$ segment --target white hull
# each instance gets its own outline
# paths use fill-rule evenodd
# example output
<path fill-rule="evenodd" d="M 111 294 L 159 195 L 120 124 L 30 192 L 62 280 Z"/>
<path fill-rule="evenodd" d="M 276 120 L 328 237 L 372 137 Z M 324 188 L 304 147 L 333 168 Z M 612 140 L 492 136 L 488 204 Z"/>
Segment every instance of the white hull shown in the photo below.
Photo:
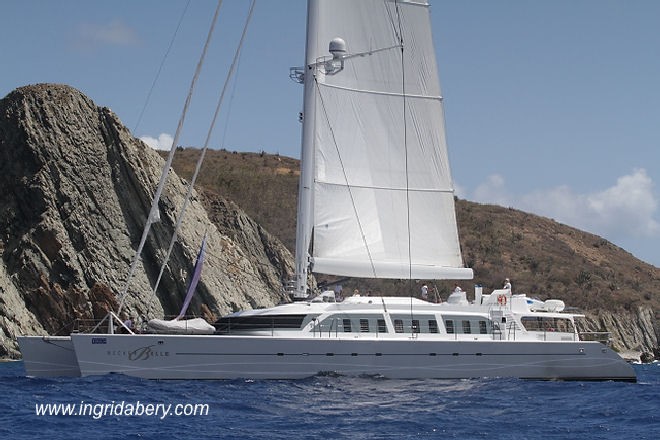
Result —
<path fill-rule="evenodd" d="M 445 341 L 416 339 L 360 339 L 280 338 L 252 336 L 92 335 L 78 334 L 72 336 L 82 376 L 116 373 L 151 379 L 294 379 L 310 377 L 322 373 L 345 375 L 380 375 L 385 377 L 406 379 L 427 378 L 453 379 L 489 377 L 512 377 L 528 379 L 589 380 L 613 380 L 636 381 L 634 370 L 609 348 L 596 342 Z"/>
<path fill-rule="evenodd" d="M 75 377 L 81 375 L 72 341 L 70 336 L 20 336 L 17 338 L 27 376 L 36 377 L 49 377 L 64 376 Z"/>

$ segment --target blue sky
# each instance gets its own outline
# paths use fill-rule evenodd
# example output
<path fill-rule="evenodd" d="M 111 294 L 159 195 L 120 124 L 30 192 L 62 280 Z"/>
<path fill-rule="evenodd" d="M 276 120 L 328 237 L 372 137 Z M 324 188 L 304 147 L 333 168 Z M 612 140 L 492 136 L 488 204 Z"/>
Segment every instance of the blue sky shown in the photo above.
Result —
<path fill-rule="evenodd" d="M 498 204 L 536 213 L 602 236 L 648 262 L 660 267 L 660 215 L 658 211 L 660 172 L 660 2 L 649 0 L 562 0 L 544 1 L 510 0 L 432 1 L 432 19 L 445 105 L 448 138 L 453 175 L 460 198 Z M 210 0 L 177 1 L 4 0 L 0 5 L 3 24 L 0 28 L 0 97 L 22 85 L 44 82 L 64 83 L 78 88 L 100 105 L 110 107 L 136 136 L 164 140 L 173 135 L 216 3 Z M 302 86 L 288 79 L 288 67 L 301 64 L 304 54 L 305 4 L 304 0 L 259 0 L 234 82 L 212 142 L 212 147 L 243 151 L 264 151 L 299 157 Z M 201 147 L 248 8 L 247 0 L 225 0 L 214 40 L 179 144 Z M 185 8 L 185 15 L 140 123 L 139 114 Z"/>

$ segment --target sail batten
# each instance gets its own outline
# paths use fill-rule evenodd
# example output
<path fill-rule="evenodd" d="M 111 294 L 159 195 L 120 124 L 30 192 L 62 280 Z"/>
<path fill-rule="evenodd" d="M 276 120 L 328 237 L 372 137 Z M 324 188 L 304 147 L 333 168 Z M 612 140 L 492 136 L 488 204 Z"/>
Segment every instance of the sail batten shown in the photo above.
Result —
<path fill-rule="evenodd" d="M 310 258 L 313 272 L 346 276 L 378 278 L 464 279 L 472 277 L 472 270 L 463 268 L 458 239 L 454 202 L 454 192 L 448 161 L 441 94 L 430 27 L 429 11 L 424 2 L 396 2 L 384 0 L 310 0 L 308 23 L 314 26 L 313 33 L 308 31 L 304 129 L 310 130 L 303 141 L 304 165 L 312 168 L 309 184 L 310 235 L 304 249 L 312 248 Z M 338 37 L 346 43 L 347 54 L 340 59 L 328 58 L 328 43 Z"/>
<path fill-rule="evenodd" d="M 399 92 L 392 92 L 377 90 L 369 90 L 329 84 L 325 83 L 322 83 L 318 85 L 321 87 L 325 87 L 348 91 L 348 92 L 363 93 L 378 95 L 384 95 L 398 97 L 405 97 L 409 99 L 425 99 L 441 101 L 443 100 L 442 96 L 436 95 L 418 95 Z"/>
<path fill-rule="evenodd" d="M 324 181 L 320 179 L 316 181 L 316 185 L 324 185 L 345 186 L 349 186 L 353 188 L 367 188 L 375 190 L 399 191 L 418 192 L 426 192 L 445 193 L 454 194 L 454 188 L 437 189 L 439 188 L 411 188 L 391 186 L 370 186 L 352 185 L 348 185 L 344 183 L 333 182 L 329 181 Z"/>

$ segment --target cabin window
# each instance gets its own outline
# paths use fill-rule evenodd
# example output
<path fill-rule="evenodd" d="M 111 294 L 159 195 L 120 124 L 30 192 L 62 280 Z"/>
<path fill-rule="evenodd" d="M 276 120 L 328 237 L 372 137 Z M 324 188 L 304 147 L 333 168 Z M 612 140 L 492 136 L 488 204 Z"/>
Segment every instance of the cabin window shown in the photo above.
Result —
<path fill-rule="evenodd" d="M 528 331 L 541 331 L 542 329 L 541 317 L 530 317 L 526 316 L 521 318 L 521 322 L 524 328 Z"/>
<path fill-rule="evenodd" d="M 370 331 L 369 324 L 369 320 L 367 319 L 360 319 L 360 332 L 368 332 Z"/>
<path fill-rule="evenodd" d="M 428 314 L 418 315 L 413 317 L 409 314 L 403 314 L 391 315 L 392 320 L 396 333 L 429 333 L 430 331 L 427 323 L 434 318 L 434 315 Z"/>
<path fill-rule="evenodd" d="M 556 318 L 556 327 L 559 332 L 572 333 L 574 333 L 574 329 L 573 324 L 570 319 L 564 318 Z"/>
<path fill-rule="evenodd" d="M 452 334 L 456 333 L 461 334 L 488 334 L 492 329 L 492 322 L 485 317 L 475 314 L 475 315 L 447 315 L 443 317 L 445 325 L 446 331 L 448 334 Z M 451 316 L 451 319 L 446 319 L 450 317 Z"/>
<path fill-rule="evenodd" d="M 374 332 L 377 327 L 379 332 L 387 333 L 387 326 L 383 315 L 371 314 L 352 315 L 344 313 L 326 316 L 315 328 L 315 331 L 328 332 L 343 332 L 347 333 L 356 332 Z"/>
<path fill-rule="evenodd" d="M 228 316 L 218 319 L 215 323 L 216 331 L 221 334 L 228 334 L 234 331 L 246 331 L 268 329 L 300 329 L 307 315 L 262 315 L 258 316 Z"/>
<path fill-rule="evenodd" d="M 350 319 L 343 319 L 343 328 L 344 332 L 352 332 L 351 321 Z"/>
<path fill-rule="evenodd" d="M 528 331 L 555 332 L 562 332 L 573 333 L 574 331 L 573 323 L 568 318 L 557 318 L 541 316 L 526 316 L 521 318 L 521 322 L 524 328 Z"/>
<path fill-rule="evenodd" d="M 429 332 L 432 333 L 439 333 L 438 325 L 436 320 L 429 320 L 428 322 Z"/>

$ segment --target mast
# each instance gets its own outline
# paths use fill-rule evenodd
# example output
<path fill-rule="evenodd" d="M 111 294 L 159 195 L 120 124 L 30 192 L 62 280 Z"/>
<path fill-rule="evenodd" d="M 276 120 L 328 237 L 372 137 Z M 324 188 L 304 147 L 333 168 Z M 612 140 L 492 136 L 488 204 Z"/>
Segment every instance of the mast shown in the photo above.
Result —
<path fill-rule="evenodd" d="M 301 173 L 299 186 L 296 235 L 295 266 L 295 290 L 293 294 L 294 299 L 303 299 L 307 297 L 307 282 L 309 266 L 309 250 L 313 220 L 313 192 L 312 188 L 314 172 L 314 144 L 315 104 L 314 81 L 316 73 L 316 60 L 313 55 L 318 42 L 316 36 L 318 0 L 308 0 L 307 13 L 307 33 L 305 63 L 303 70 L 304 92 L 302 117 L 303 121 L 301 147 Z"/>

